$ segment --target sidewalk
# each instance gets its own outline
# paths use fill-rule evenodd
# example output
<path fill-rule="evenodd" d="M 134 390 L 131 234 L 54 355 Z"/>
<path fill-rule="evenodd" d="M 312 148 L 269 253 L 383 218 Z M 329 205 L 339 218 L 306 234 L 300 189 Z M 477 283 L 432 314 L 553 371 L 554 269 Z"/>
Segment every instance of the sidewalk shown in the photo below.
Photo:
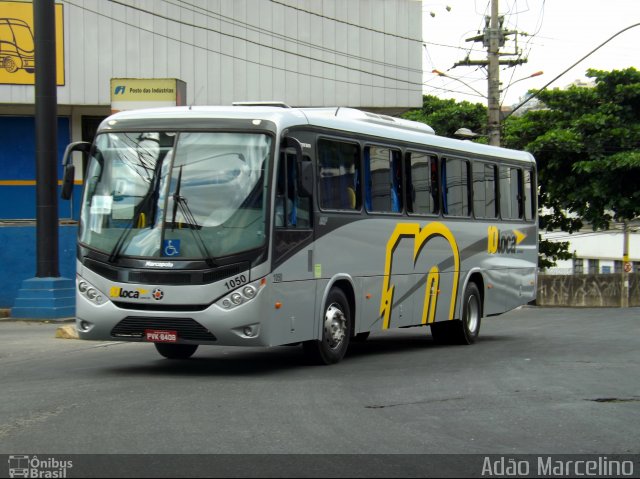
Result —
<path fill-rule="evenodd" d="M 46 325 L 52 324 L 57 325 L 54 333 L 54 337 L 60 339 L 78 339 L 78 334 L 75 325 L 75 317 L 54 319 L 46 318 L 35 318 L 31 319 L 27 318 L 11 318 L 10 314 L 12 310 L 5 308 L 0 308 L 0 323 L 15 323 L 48 324 Z"/>

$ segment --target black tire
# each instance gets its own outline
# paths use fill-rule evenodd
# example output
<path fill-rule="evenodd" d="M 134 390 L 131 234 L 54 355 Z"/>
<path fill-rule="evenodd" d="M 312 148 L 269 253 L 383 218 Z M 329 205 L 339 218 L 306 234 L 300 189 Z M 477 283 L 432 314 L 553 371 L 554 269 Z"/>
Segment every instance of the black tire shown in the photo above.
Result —
<path fill-rule="evenodd" d="M 479 334 L 482 316 L 483 307 L 480 293 L 476 284 L 470 281 L 467 286 L 463 298 L 462 319 L 439 322 L 431 324 L 431 332 L 435 342 L 442 344 L 456 344 L 469 345 L 475 342 Z"/>
<path fill-rule="evenodd" d="M 304 352 L 314 363 L 326 365 L 337 363 L 343 358 L 348 348 L 352 329 L 352 319 L 349 304 L 345 294 L 341 289 L 335 288 L 330 290 L 323 311 L 322 340 L 317 340 L 307 341 L 303 343 Z"/>
<path fill-rule="evenodd" d="M 194 354 L 199 345 L 182 344 L 154 343 L 158 353 L 168 359 L 188 359 Z"/>

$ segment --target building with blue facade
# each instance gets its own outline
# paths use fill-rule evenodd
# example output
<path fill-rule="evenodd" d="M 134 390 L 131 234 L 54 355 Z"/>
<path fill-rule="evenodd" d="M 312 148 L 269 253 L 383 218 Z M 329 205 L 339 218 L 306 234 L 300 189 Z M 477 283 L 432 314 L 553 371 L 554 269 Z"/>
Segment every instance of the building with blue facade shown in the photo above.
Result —
<path fill-rule="evenodd" d="M 72 141 L 91 141 L 100 122 L 111 113 L 113 100 L 112 78 L 154 79 L 181 79 L 186 85 L 186 105 L 228 105 L 236 101 L 282 101 L 292 106 L 347 106 L 393 114 L 422 106 L 422 3 L 409 0 L 276 0 L 205 0 L 194 4 L 183 2 L 125 0 L 116 3 L 97 0 L 56 1 L 57 37 L 58 158 L 50 158 L 59 165 L 66 145 Z M 12 53 L 0 50 L 0 180 L 0 308 L 12 308 L 23 281 L 35 275 L 35 193 L 34 70 L 30 59 L 33 51 L 33 7 L 31 2 L 0 1 L 0 18 L 21 20 L 0 22 L 0 43 L 13 45 Z M 74 199 L 59 202 L 60 275 L 75 278 L 75 240 L 83 174 L 83 157 L 77 155 Z"/>

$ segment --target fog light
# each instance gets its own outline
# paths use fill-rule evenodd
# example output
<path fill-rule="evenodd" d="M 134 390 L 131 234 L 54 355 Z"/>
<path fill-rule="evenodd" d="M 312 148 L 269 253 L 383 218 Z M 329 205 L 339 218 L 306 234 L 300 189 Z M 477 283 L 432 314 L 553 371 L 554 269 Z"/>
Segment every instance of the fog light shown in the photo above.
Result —
<path fill-rule="evenodd" d="M 245 327 L 243 332 L 245 336 L 250 337 L 254 336 L 254 332 L 252 327 Z"/>
<path fill-rule="evenodd" d="M 89 330 L 90 328 L 90 323 L 84 320 L 81 320 L 79 323 L 79 328 L 83 331 L 85 332 Z"/>

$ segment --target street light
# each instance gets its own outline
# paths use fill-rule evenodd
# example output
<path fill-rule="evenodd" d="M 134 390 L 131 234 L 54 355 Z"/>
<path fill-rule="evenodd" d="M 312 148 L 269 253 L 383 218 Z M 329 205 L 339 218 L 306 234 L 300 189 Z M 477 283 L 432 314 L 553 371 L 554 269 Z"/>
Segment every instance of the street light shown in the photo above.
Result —
<path fill-rule="evenodd" d="M 521 78 L 510 83 L 505 89 L 501 90 L 500 91 L 500 95 L 501 95 L 507 91 L 511 86 L 518 82 L 529 79 L 535 77 L 543 75 L 545 73 L 542 71 L 537 71 L 526 77 Z M 502 102 L 500 104 L 502 107 Z"/>
<path fill-rule="evenodd" d="M 503 118 L 503 120 L 512 115 L 513 114 L 526 103 L 536 97 L 549 86 L 558 79 L 596 51 L 615 38 L 624 32 L 630 29 L 640 26 L 640 23 L 635 23 L 621 30 L 610 37 L 588 53 L 581 58 L 551 80 L 541 88 L 537 90 L 514 108 Z"/>
<path fill-rule="evenodd" d="M 458 78 L 447 75 L 447 74 L 436 69 L 435 69 L 431 72 L 439 76 L 451 79 L 459 82 L 463 84 L 473 91 L 477 94 L 484 98 L 486 98 L 486 94 L 484 94 L 480 92 L 462 80 Z"/>
<path fill-rule="evenodd" d="M 537 71 L 526 77 L 521 78 L 512 82 L 503 90 L 500 92 L 503 92 L 514 84 L 520 81 L 543 75 L 545 73 L 542 71 Z"/>

